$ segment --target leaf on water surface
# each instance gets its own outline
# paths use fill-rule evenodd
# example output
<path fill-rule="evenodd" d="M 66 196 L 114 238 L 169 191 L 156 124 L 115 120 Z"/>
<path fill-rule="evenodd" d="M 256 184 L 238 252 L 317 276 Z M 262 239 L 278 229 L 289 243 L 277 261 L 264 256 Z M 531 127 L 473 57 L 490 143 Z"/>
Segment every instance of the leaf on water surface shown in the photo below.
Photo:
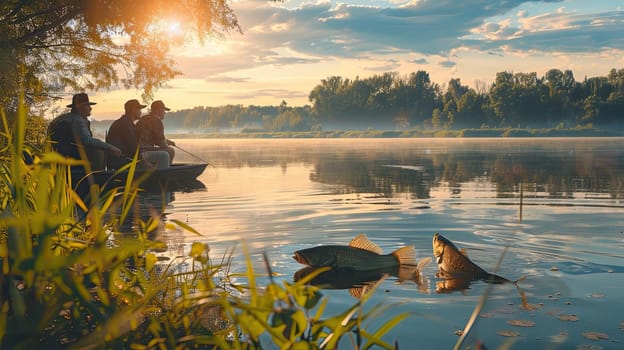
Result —
<path fill-rule="evenodd" d="M 531 321 L 525 320 L 510 320 L 506 322 L 507 324 L 520 327 L 533 327 L 535 324 L 536 323 Z"/>
<path fill-rule="evenodd" d="M 562 321 L 568 321 L 575 322 L 579 320 L 579 317 L 576 315 L 561 315 L 557 318 Z"/>
<path fill-rule="evenodd" d="M 582 344 L 580 345 L 578 345 L 575 350 L 603 350 L 604 348 L 600 346 L 596 345 Z"/>
<path fill-rule="evenodd" d="M 598 332 L 583 332 L 582 335 L 584 337 L 587 339 L 594 340 L 609 340 L 609 336 L 607 334 Z"/>
<path fill-rule="evenodd" d="M 550 341 L 554 343 L 561 343 L 565 342 L 568 336 L 569 335 L 565 332 L 561 332 L 561 333 L 551 336 L 550 337 Z"/>
<path fill-rule="evenodd" d="M 563 311 L 560 309 L 552 309 L 554 310 L 545 311 L 546 315 L 552 316 L 556 316 L 556 315 L 561 313 Z"/>
<path fill-rule="evenodd" d="M 501 330 L 497 331 L 497 333 L 498 335 L 506 337 L 516 337 L 520 336 L 520 332 L 515 331 L 511 330 Z"/>

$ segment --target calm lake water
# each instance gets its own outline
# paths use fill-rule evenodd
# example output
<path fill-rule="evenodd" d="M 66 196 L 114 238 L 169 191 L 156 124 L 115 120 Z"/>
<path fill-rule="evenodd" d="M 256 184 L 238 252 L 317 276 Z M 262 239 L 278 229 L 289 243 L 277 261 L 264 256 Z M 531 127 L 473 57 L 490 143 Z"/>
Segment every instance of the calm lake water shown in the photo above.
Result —
<path fill-rule="evenodd" d="M 218 262 L 228 250 L 237 249 L 232 271 L 245 272 L 241 241 L 247 242 L 258 273 L 263 273 L 262 252 L 266 252 L 278 279 L 292 281 L 295 272 L 304 267 L 292 259 L 293 251 L 323 244 L 345 244 L 362 232 L 388 253 L 402 246 L 414 245 L 418 258 L 432 257 L 432 236 L 437 231 L 467 251 L 468 256 L 487 271 L 494 271 L 501 255 L 507 250 L 497 273 L 513 280 L 525 277 L 519 284 L 533 310 L 522 309 L 520 295 L 512 284 L 495 285 L 467 340 L 480 341 L 490 350 L 511 342 L 513 349 L 624 349 L 624 139 L 421 139 L 175 140 L 179 146 L 212 164 L 198 179 L 205 184 L 206 190 L 169 195 L 165 213 L 167 219 L 185 221 L 203 235 L 168 229 L 159 234 L 169 245 L 170 256 L 188 252 L 191 243 L 197 241 L 210 244 L 212 259 Z M 383 338 L 390 343 L 397 340 L 401 349 L 450 349 L 459 340 L 455 332 L 463 329 L 488 284 L 474 281 L 467 290 L 436 292 L 443 282 L 435 277 L 437 267 L 434 261 L 423 270 L 428 280 L 423 288 L 410 281 L 399 283 L 398 277 L 387 278 L 367 305 L 386 304 L 396 305 L 366 327 L 374 331 L 395 314 L 407 311 L 413 313 Z M 357 301 L 346 289 L 324 290 L 330 301 L 327 310 L 342 311 Z M 178 150 L 177 161 L 197 160 Z M 347 338 L 340 348 L 353 348 Z"/>

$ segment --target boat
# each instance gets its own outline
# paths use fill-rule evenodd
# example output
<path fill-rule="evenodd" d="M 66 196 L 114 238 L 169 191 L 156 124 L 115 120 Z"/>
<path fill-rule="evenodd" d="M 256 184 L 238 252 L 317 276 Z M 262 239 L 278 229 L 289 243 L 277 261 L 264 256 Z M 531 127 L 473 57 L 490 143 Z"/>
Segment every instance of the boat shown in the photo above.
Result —
<path fill-rule="evenodd" d="M 202 174 L 208 164 L 204 163 L 176 163 L 167 168 L 155 169 L 136 169 L 133 175 L 133 182 L 140 188 L 147 191 L 181 191 L 201 189 L 206 187 L 197 178 Z M 72 172 L 72 184 L 78 193 L 87 193 L 89 184 L 97 184 L 105 190 L 117 187 L 122 187 L 126 186 L 129 175 L 129 171 L 121 171 L 107 170 L 95 171 L 87 174 L 81 169 L 74 169 Z"/>

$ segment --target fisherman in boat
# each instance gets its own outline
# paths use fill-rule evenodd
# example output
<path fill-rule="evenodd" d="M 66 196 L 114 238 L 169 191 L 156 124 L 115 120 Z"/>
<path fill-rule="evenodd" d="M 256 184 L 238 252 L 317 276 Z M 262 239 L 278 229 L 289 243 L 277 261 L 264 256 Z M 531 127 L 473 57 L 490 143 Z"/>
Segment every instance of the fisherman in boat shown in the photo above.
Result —
<path fill-rule="evenodd" d="M 170 146 L 175 146 L 175 142 L 166 138 L 164 134 L 164 128 L 163 121 L 166 111 L 170 110 L 160 99 L 152 103 L 150 107 L 150 113 L 140 118 L 136 125 L 137 138 L 140 149 L 146 161 L 155 162 L 158 168 L 169 166 L 173 161 L 175 154 L 175 150 Z"/>
<path fill-rule="evenodd" d="M 71 109 L 69 113 L 62 114 L 51 121 L 48 127 L 48 133 L 54 150 L 64 156 L 76 159 L 86 159 L 89 161 L 91 170 L 104 170 L 105 168 L 107 155 L 119 158 L 123 155 L 122 151 L 117 147 L 94 137 L 90 127 L 90 122 L 87 118 L 91 115 L 92 105 L 97 104 L 90 101 L 87 93 L 78 93 L 73 96 L 71 104 L 66 106 Z"/>
<path fill-rule="evenodd" d="M 124 105 L 124 114 L 112 123 L 106 135 L 106 142 L 119 148 L 128 158 L 117 158 L 109 157 L 108 164 L 109 169 L 118 169 L 125 164 L 128 163 L 138 150 L 138 143 L 135 122 L 141 117 L 142 111 L 140 111 L 148 105 L 141 104 L 137 99 L 130 99 Z M 142 160 L 141 152 L 139 153 L 138 160 Z"/>

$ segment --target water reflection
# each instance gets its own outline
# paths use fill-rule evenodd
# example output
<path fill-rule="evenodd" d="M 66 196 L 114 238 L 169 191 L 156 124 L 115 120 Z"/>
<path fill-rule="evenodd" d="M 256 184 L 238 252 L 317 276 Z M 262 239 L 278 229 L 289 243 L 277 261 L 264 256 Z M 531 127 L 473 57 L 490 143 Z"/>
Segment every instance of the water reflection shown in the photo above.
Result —
<path fill-rule="evenodd" d="M 469 289 L 470 285 L 473 281 L 468 279 L 458 278 L 450 278 L 446 279 L 436 280 L 436 286 L 435 293 L 451 293 L 455 291 L 464 291 Z"/>
<path fill-rule="evenodd" d="M 338 160 L 317 159 L 311 180 L 326 183 L 347 185 L 355 191 L 362 192 L 375 192 L 390 196 L 394 193 L 408 192 L 415 194 L 417 199 L 430 198 L 430 189 L 440 183 L 446 183 L 452 195 L 459 197 L 464 187 L 477 184 L 483 187 L 494 187 L 497 197 L 503 198 L 515 196 L 521 185 L 528 196 L 547 198 L 573 198 L 575 193 L 587 193 L 606 194 L 613 198 L 624 198 L 624 173 L 621 153 L 619 158 L 604 157 L 599 154 L 557 153 L 519 153 L 511 155 L 493 152 L 476 155 L 465 152 L 437 154 L 426 157 L 421 156 L 409 158 L 386 158 L 381 163 L 378 159 Z"/>
<path fill-rule="evenodd" d="M 624 153 L 621 139 L 572 139 L 496 140 L 492 143 L 481 140 L 413 140 L 297 140 L 238 140 L 216 144 L 199 152 L 218 166 L 227 168 L 248 167 L 273 167 L 279 163 L 284 173 L 290 164 L 312 164 L 310 180 L 321 183 L 341 185 L 341 191 L 378 193 L 388 197 L 396 193 L 412 193 L 416 198 L 425 199 L 431 197 L 431 188 L 444 185 L 452 196 L 461 197 L 462 192 L 476 186 L 492 189 L 498 198 L 517 197 L 521 185 L 525 195 L 540 198 L 569 198 L 602 195 L 608 198 L 624 198 Z"/>
<path fill-rule="evenodd" d="M 206 193 L 178 194 L 167 211 L 168 220 L 181 220 L 199 230 L 202 236 L 186 233 L 186 249 L 194 240 L 209 244 L 215 258 L 242 241 L 248 242 L 251 260 L 261 262 L 262 252 L 269 254 L 276 279 L 291 281 L 300 265 L 293 263 L 292 252 L 323 244 L 339 244 L 359 233 L 369 234 L 385 251 L 400 245 L 414 245 L 418 257 L 431 257 L 431 235 L 435 232 L 447 233 L 477 263 L 485 269 L 513 279 L 525 277 L 520 284 L 531 305 L 542 305 L 542 310 L 529 311 L 519 306 L 524 300 L 512 283 L 493 286 L 484 310 L 491 318 L 479 317 L 477 333 L 489 347 L 496 348 L 503 338 L 495 332 L 506 326 L 506 320 L 532 318 L 537 326 L 523 329 L 517 348 L 544 348 L 550 346 L 549 337 L 568 327 L 570 338 L 558 346 L 571 349 L 584 342 L 579 331 L 616 329 L 622 319 L 613 310 L 622 308 L 621 285 L 612 281 L 621 279 L 624 239 L 622 232 L 624 139 L 544 140 L 183 140 L 183 147 L 216 165 L 199 178 L 209 187 Z M 422 349 L 451 348 L 456 341 L 452 331 L 462 328 L 489 284 L 481 281 L 466 286 L 453 280 L 435 279 L 436 268 L 433 264 L 423 271 L 431 280 L 431 294 L 419 294 L 415 282 L 397 283 L 399 277 L 390 275 L 371 298 L 371 303 L 401 301 L 399 310 L 391 311 L 379 321 L 391 320 L 398 312 L 429 315 L 435 318 L 416 316 L 394 328 L 386 339 L 398 339 L 401 344 L 423 344 Z M 332 311 L 354 302 L 348 292 L 354 282 L 329 274 L 322 283 L 346 288 L 322 291 L 330 297 L 326 310 Z M 583 316 L 577 323 L 562 323 L 553 318 L 553 310 Z M 521 188 L 527 205 L 522 224 L 516 221 Z M 245 258 L 238 247 L 238 258 L 233 259 L 232 271 L 246 271 Z M 185 234 L 170 229 L 168 242 Z M 440 291 L 470 288 L 462 292 L 435 293 L 435 287 Z M 498 261 L 507 246 L 507 253 L 498 268 Z"/>
<path fill-rule="evenodd" d="M 205 191 L 206 187 L 203 183 L 197 180 L 183 182 L 180 186 L 165 190 L 156 188 L 146 189 L 141 189 L 132 201 L 130 205 L 130 209 L 127 215 L 122 216 L 121 196 L 119 199 L 117 207 L 114 211 L 116 216 L 120 218 L 119 231 L 125 233 L 142 232 L 144 228 L 153 226 L 152 221 L 159 224 L 146 232 L 151 235 L 155 235 L 164 230 L 164 224 L 167 219 L 166 210 L 176 198 L 176 193 L 183 193 Z"/>
<path fill-rule="evenodd" d="M 396 266 L 394 267 L 362 271 L 350 268 L 340 267 L 334 267 L 327 271 L 321 272 L 311 278 L 308 284 L 316 286 L 325 289 L 348 289 L 351 296 L 358 298 L 371 286 L 383 278 L 394 278 L 398 279 L 398 283 L 410 282 L 415 283 L 417 289 L 420 293 L 429 294 L 429 279 L 415 266 Z M 293 277 L 295 282 L 302 280 L 318 270 L 316 268 L 308 266 L 296 271 Z"/>

